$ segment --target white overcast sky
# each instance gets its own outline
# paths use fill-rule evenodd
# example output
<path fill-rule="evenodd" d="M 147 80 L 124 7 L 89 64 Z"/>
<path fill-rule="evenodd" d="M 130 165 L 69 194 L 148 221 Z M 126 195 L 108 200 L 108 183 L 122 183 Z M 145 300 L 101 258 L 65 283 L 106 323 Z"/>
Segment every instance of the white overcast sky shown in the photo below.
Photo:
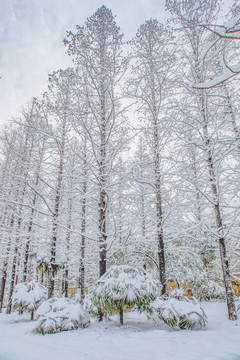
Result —
<path fill-rule="evenodd" d="M 3 79 L 0 79 L 0 126 L 13 116 L 19 113 L 20 107 L 30 101 L 33 96 L 40 97 L 47 88 L 48 74 L 60 68 L 64 69 L 72 64 L 70 57 L 65 54 L 66 49 L 62 41 L 66 34 L 66 30 L 75 31 L 77 25 L 82 25 L 86 19 L 90 16 L 103 4 L 110 8 L 116 16 L 116 20 L 127 40 L 134 36 L 138 27 L 151 17 L 163 22 L 167 16 L 164 9 L 165 0 L 49 0 L 0 0 L 0 75 Z M 225 0 L 230 6 L 233 0 Z"/>
<path fill-rule="evenodd" d="M 164 0 L 48 0 L 0 0 L 0 75 L 3 79 L 0 79 L 0 124 L 5 122 L 14 115 L 18 113 L 20 107 L 28 102 L 33 96 L 40 97 L 47 87 L 48 74 L 54 71 L 72 65 L 71 58 L 65 54 L 66 49 L 62 41 L 66 34 L 66 30 L 76 31 L 76 25 L 82 25 L 86 19 L 90 16 L 103 4 L 110 8 L 116 16 L 116 21 L 127 38 L 131 38 L 142 23 L 151 17 L 164 21 Z"/>

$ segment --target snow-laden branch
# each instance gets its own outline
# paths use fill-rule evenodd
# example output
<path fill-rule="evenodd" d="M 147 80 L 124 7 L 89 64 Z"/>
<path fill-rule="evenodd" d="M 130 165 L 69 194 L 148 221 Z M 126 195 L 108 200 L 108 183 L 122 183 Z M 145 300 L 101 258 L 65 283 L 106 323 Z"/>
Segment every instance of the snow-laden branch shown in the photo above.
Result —
<path fill-rule="evenodd" d="M 237 64 L 237 65 L 230 67 L 232 68 L 228 67 L 228 69 L 224 73 L 207 82 L 195 84 L 192 85 L 192 88 L 197 89 L 209 89 L 217 86 L 221 84 L 240 73 L 240 64 Z"/>

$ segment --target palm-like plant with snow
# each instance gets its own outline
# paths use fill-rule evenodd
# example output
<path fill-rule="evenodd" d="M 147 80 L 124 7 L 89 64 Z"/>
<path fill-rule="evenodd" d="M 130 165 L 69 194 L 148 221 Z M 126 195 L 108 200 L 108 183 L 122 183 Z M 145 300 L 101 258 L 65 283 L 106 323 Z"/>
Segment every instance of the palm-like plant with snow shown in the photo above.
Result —
<path fill-rule="evenodd" d="M 30 282 L 26 282 L 17 284 L 13 293 L 12 301 L 13 305 L 14 308 L 19 310 L 19 314 L 25 311 L 31 312 L 31 320 L 35 319 L 34 318 L 34 311 L 37 310 L 41 303 L 46 299 L 47 299 L 47 289 L 42 285 L 36 282 L 32 281 Z"/>
<path fill-rule="evenodd" d="M 190 300 L 184 296 L 182 290 L 175 289 L 175 290 L 163 297 L 157 299 L 152 303 L 153 315 L 157 314 L 157 317 L 163 321 L 168 325 L 176 329 L 187 329 L 191 330 L 201 328 L 205 326 L 207 321 L 206 315 L 203 310 L 200 306 L 196 299 Z"/>
<path fill-rule="evenodd" d="M 51 298 L 42 304 L 39 308 L 37 312 L 38 320 L 36 328 L 37 332 L 41 334 L 47 334 L 76 329 L 80 327 L 84 328 L 88 325 L 90 321 L 89 316 L 87 311 L 83 310 L 82 305 L 78 302 L 76 302 L 68 298 L 63 297 L 59 298 Z"/>
<path fill-rule="evenodd" d="M 144 274 L 144 273 L 131 266 L 125 265 L 118 266 L 113 264 L 102 277 L 91 286 L 90 291 L 90 296 L 93 303 L 95 305 L 104 313 L 110 314 L 119 313 L 120 315 L 120 324 L 123 325 L 123 311 L 131 308 L 135 306 L 139 312 L 140 311 L 149 310 L 149 304 L 157 297 L 160 292 L 160 284 L 148 274 Z"/>

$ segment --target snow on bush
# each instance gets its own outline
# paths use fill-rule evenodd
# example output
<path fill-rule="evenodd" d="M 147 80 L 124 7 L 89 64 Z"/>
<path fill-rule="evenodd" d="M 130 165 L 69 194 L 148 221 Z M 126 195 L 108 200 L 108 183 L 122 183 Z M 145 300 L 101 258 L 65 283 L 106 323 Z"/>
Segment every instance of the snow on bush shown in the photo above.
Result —
<path fill-rule="evenodd" d="M 83 304 L 84 309 L 86 309 L 89 313 L 89 314 L 93 316 L 97 316 L 98 314 L 98 310 L 97 306 L 93 303 L 89 294 L 86 294 L 84 299 Z"/>
<path fill-rule="evenodd" d="M 36 329 L 38 333 L 42 334 L 53 333 L 70 330 L 76 329 L 80 327 L 84 328 L 88 325 L 90 321 L 88 312 L 83 309 L 81 304 L 73 301 L 68 298 L 60 297 L 62 298 L 52 298 L 43 303 L 38 309 L 36 314 L 38 318 Z"/>
<path fill-rule="evenodd" d="M 205 314 L 203 310 L 200 306 L 196 299 L 190 300 L 184 296 L 182 290 L 175 289 L 172 293 L 157 299 L 151 304 L 153 310 L 153 314 L 163 321 L 168 325 L 176 329 L 198 329 L 203 327 L 206 325 L 207 319 Z"/>
<path fill-rule="evenodd" d="M 193 292 L 196 297 L 201 301 L 205 300 L 205 301 L 213 299 L 225 300 L 225 288 L 217 282 L 213 280 L 209 280 L 202 285 L 203 286 L 194 286 L 193 284 Z"/>
<path fill-rule="evenodd" d="M 154 300 L 158 295 L 160 291 L 160 284 L 149 275 L 142 272 L 131 266 L 125 265 L 118 266 L 113 264 L 103 276 L 90 287 L 90 299 L 94 305 L 104 313 L 110 314 L 119 313 L 120 315 L 120 323 L 123 324 L 123 311 L 131 308 L 134 306 L 140 311 L 148 310 L 150 302 Z"/>
<path fill-rule="evenodd" d="M 97 307 L 93 304 L 89 295 L 85 293 L 84 299 L 82 301 L 82 297 L 80 289 L 78 289 L 74 296 L 71 299 L 76 303 L 81 303 L 83 307 L 83 309 L 87 311 L 90 315 L 95 316 L 99 315 L 98 314 L 98 310 Z"/>
<path fill-rule="evenodd" d="M 31 319 L 33 320 L 34 316 L 34 312 L 45 299 L 47 299 L 47 289 L 42 285 L 33 281 L 29 282 L 26 282 L 17 284 L 15 287 L 12 298 L 13 307 L 19 310 L 19 314 L 25 311 L 31 312 Z"/>

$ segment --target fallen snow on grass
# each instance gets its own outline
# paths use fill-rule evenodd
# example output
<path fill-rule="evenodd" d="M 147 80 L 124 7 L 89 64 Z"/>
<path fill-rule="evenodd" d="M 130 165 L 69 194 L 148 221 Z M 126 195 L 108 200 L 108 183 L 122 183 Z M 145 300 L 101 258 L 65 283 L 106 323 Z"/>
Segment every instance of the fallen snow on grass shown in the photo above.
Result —
<path fill-rule="evenodd" d="M 147 319 L 146 315 L 133 312 L 125 313 L 125 326 L 118 326 L 118 316 L 114 316 L 100 325 L 94 318 L 89 328 L 70 331 L 48 335 L 40 335 L 32 332 L 36 325 L 35 321 L 29 321 L 29 314 L 19 315 L 15 313 L 10 315 L 0 314 L 0 360 L 64 360 L 68 359 L 75 360 L 152 360 L 160 359 L 169 360 L 240 360 L 240 320 L 238 323 L 227 320 L 226 304 L 214 302 L 201 304 L 208 318 L 208 324 L 203 330 L 195 331 L 186 330 L 176 331 L 169 329 L 167 325 L 155 324 Z"/>

